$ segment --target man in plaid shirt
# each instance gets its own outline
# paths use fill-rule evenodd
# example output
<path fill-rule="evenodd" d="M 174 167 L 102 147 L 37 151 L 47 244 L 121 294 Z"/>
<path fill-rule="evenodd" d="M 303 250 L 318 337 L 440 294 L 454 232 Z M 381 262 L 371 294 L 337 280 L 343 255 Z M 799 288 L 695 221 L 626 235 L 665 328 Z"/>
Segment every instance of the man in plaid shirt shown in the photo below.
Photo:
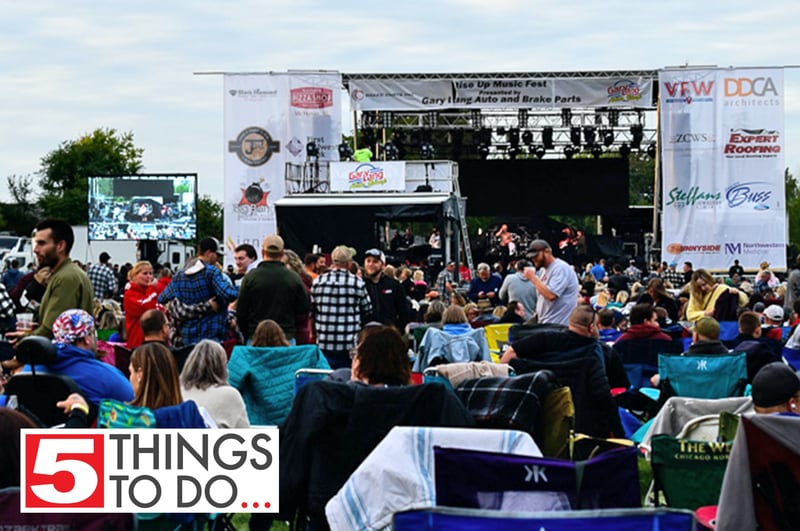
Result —
<path fill-rule="evenodd" d="M 99 263 L 94 264 L 88 268 L 87 274 L 92 285 L 94 293 L 96 299 L 102 300 L 110 297 L 116 293 L 117 289 L 117 280 L 116 276 L 108 263 L 111 256 L 105 251 L 100 253 L 99 258 Z"/>
<path fill-rule="evenodd" d="M 211 311 L 199 317 L 192 317 L 179 324 L 181 331 L 184 345 L 196 344 L 203 339 L 222 341 L 227 338 L 227 305 L 237 297 L 238 290 L 215 264 L 220 256 L 225 250 L 215 238 L 208 237 L 200 240 L 197 261 L 177 273 L 158 298 L 159 303 L 166 305 L 175 298 L 185 305 L 199 305 L 214 300 L 216 304 L 210 304 Z"/>
<path fill-rule="evenodd" d="M 332 269 L 316 278 L 311 289 L 312 316 L 315 323 L 318 345 L 325 355 L 332 369 L 350 367 L 351 361 L 348 352 L 355 346 L 358 335 L 373 309 L 364 282 L 358 277 L 347 270 L 353 254 L 347 246 L 338 246 L 331 253 Z"/>

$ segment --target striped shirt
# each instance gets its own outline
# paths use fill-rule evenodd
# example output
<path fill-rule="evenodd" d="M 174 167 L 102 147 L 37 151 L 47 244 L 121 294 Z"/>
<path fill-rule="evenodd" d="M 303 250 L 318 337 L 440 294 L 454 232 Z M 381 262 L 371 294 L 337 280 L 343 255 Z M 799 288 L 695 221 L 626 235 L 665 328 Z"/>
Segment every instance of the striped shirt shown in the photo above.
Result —
<path fill-rule="evenodd" d="M 345 351 L 355 346 L 358 335 L 372 311 L 372 305 L 364 283 L 360 278 L 343 269 L 336 268 L 321 275 L 313 282 L 311 292 L 312 314 L 316 329 L 319 347 L 324 351 Z"/>

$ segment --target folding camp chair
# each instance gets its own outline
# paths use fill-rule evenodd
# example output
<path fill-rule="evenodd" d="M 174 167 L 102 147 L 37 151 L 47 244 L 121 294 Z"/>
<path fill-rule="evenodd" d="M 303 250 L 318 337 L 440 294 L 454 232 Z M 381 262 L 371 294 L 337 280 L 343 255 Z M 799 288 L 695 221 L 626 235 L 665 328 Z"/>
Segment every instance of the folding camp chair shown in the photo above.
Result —
<path fill-rule="evenodd" d="M 5 385 L 5 395 L 9 397 L 16 396 L 17 408 L 32 418 L 40 425 L 44 427 L 51 427 L 66 422 L 67 417 L 61 408 L 56 407 L 56 402 L 66 399 L 71 393 L 79 393 L 80 389 L 72 378 L 63 375 L 44 373 L 35 369 L 37 365 L 49 365 L 56 361 L 56 348 L 50 340 L 41 336 L 28 336 L 20 341 L 16 351 L 16 356 L 18 361 L 31 367 L 31 373 L 19 373 L 11 377 Z"/>
<path fill-rule="evenodd" d="M 549 531 L 572 531 L 576 529 L 589 529 L 595 531 L 693 531 L 695 523 L 694 515 L 688 511 L 657 509 L 659 510 L 637 509 L 613 509 L 597 511 L 572 511 L 541 513 L 517 513 L 469 509 L 435 508 L 399 513 L 394 516 L 392 528 L 396 531 L 471 531 L 483 530 L 502 531 L 518 531 L 522 529 L 545 529 Z"/>
<path fill-rule="evenodd" d="M 21 513 L 20 487 L 8 487 L 0 490 L 0 517 L 3 529 L 26 530 L 66 530 L 99 531 L 114 530 L 125 531 L 137 529 L 134 515 L 122 513 L 106 513 L 100 514 L 71 512 L 67 513 Z"/>
<path fill-rule="evenodd" d="M 485 332 L 491 356 L 494 362 L 499 362 L 500 359 L 506 348 L 509 344 L 509 329 L 514 325 L 511 323 L 490 324 L 483 328 Z"/>
<path fill-rule="evenodd" d="M 230 385 L 238 389 L 245 403 L 249 420 L 252 425 L 280 425 L 286 418 L 291 408 L 294 396 L 295 380 L 295 370 L 312 368 L 330 370 L 330 366 L 319 348 L 315 344 L 285 347 L 261 347 L 239 346 L 234 347 L 228 366 Z"/>
<path fill-rule="evenodd" d="M 669 341 L 665 340 L 631 339 L 616 342 L 613 346 L 624 366 L 632 387 L 637 388 L 650 386 L 650 377 L 658 372 L 658 355 L 670 353 L 680 354 L 684 351 L 682 342 L 678 340 Z"/>
<path fill-rule="evenodd" d="M 783 530 L 800 528 L 800 452 L 796 443 L 800 438 L 800 417 L 793 415 L 766 415 L 750 414 L 741 417 L 728 468 L 724 480 L 717 513 L 717 529 L 746 529 Z"/>
<path fill-rule="evenodd" d="M 800 349 L 791 349 L 787 347 L 783 347 L 782 354 L 783 360 L 795 370 L 800 370 Z"/>
<path fill-rule="evenodd" d="M 327 378 L 333 371 L 329 369 L 313 369 L 303 368 L 295 371 L 294 388 L 294 396 L 298 393 L 299 389 L 308 383 Z"/>
<path fill-rule="evenodd" d="M 669 507 L 694 510 L 701 506 L 712 505 L 717 503 L 731 448 L 732 442 L 723 442 L 703 441 L 672 437 L 668 435 L 657 435 L 651 439 L 652 449 L 651 453 L 655 492 L 655 500 L 658 505 L 662 492 Z"/>
<path fill-rule="evenodd" d="M 477 508 L 496 510 L 563 510 L 640 507 L 641 501 L 637 463 L 637 450 L 632 447 L 612 450 L 586 461 L 576 462 L 552 458 L 521 456 L 479 451 L 434 447 L 437 506 Z"/>
<path fill-rule="evenodd" d="M 686 531 L 693 530 L 695 521 L 692 513 L 687 511 L 669 510 L 620 509 L 596 511 L 570 511 L 550 513 L 517 513 L 468 509 L 436 508 L 402 513 L 395 515 L 393 527 L 396 531 L 426 530 L 449 531 L 471 531 L 489 529 L 496 531 L 515 531 L 521 529 L 545 529 L 549 531 L 565 531 L 577 529 L 591 529 L 595 531 L 632 531 L 636 530 L 669 531 Z"/>
<path fill-rule="evenodd" d="M 541 456 L 541 452 L 528 434 L 519 431 L 460 428 L 428 428 L 399 426 L 392 429 L 351 475 L 339 492 L 326 504 L 325 511 L 327 520 L 332 530 L 369 529 L 382 529 L 391 523 L 393 513 L 414 508 L 428 507 L 436 505 L 433 470 L 434 446 L 456 447 L 465 449 L 501 451 L 516 455 Z M 386 492 L 391 492 L 392 496 L 386 496 Z M 374 488 L 379 483 L 382 488 Z"/>
<path fill-rule="evenodd" d="M 661 354 L 658 358 L 662 404 L 670 396 L 678 396 L 711 399 L 738 396 L 742 396 L 747 382 L 747 373 L 746 354 L 742 353 L 708 355 L 698 354 L 670 355 Z"/>

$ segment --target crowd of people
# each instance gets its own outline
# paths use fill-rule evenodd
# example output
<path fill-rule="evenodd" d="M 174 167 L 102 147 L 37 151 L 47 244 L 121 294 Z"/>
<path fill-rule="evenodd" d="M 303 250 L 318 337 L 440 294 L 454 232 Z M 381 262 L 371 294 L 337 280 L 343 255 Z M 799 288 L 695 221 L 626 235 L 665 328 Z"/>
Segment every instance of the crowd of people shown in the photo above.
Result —
<path fill-rule="evenodd" d="M 13 348 L 31 334 L 51 339 L 57 347 L 57 361 L 41 370 L 71 377 L 80 390 L 58 402 L 68 417 L 67 426 L 89 426 L 95 421 L 102 400 L 159 411 L 177 407 L 206 426 L 235 429 L 251 425 L 240 391 L 229 385 L 227 361 L 233 346 L 276 347 L 317 344 L 333 373 L 333 379 L 347 385 L 380 388 L 402 387 L 411 384 L 414 329 L 434 328 L 451 337 L 464 336 L 490 324 L 536 325 L 543 331 L 509 345 L 501 354 L 501 363 L 553 356 L 560 360 L 600 359 L 595 375 L 609 387 L 627 389 L 631 385 L 617 351 L 626 341 L 665 341 L 692 336 L 687 353 L 719 354 L 734 351 L 748 353 L 748 380 L 753 384 L 755 405 L 766 411 L 795 411 L 799 396 L 777 397 L 771 390 L 783 347 L 800 348 L 800 261 L 782 284 L 765 263 L 752 281 L 736 261 L 726 277 L 716 277 L 686 262 L 679 273 L 676 263 L 656 264 L 642 272 L 635 261 L 608 266 L 605 259 L 576 268 L 555 255 L 548 241 L 535 239 L 522 256 L 505 264 L 478 263 L 475 276 L 453 261 L 433 276 L 427 269 L 388 264 L 383 250 L 371 248 L 359 255 L 348 245 L 339 245 L 326 254 L 296 255 L 277 234 L 265 235 L 260 252 L 247 243 L 234 248 L 235 265 L 226 269 L 219 264 L 226 251 L 213 236 L 201 239 L 195 257 L 177 272 L 145 261 L 116 267 L 105 252 L 96 264 L 84 266 L 68 258 L 75 237 L 67 222 L 46 219 L 37 225 L 33 247 L 38 263 L 29 271 L 4 277 L 0 294 L 0 312 L 9 319 L 5 335 L 11 349 L 2 366 L 8 377 L 31 370 L 14 359 Z M 106 343 L 122 345 L 131 352 L 126 376 L 104 360 L 97 338 Z M 0 429 L 5 435 L 36 424 L 38 419 L 0 410 Z M 618 418 L 594 423 L 598 436 L 622 435 Z M 719 323 L 737 321 L 738 336 L 722 340 Z M 18 485 L 18 469 L 4 468 L 3 485 Z M 29 312 L 36 313 L 32 323 L 18 317 Z M 251 528 L 269 524 L 254 517 Z"/>

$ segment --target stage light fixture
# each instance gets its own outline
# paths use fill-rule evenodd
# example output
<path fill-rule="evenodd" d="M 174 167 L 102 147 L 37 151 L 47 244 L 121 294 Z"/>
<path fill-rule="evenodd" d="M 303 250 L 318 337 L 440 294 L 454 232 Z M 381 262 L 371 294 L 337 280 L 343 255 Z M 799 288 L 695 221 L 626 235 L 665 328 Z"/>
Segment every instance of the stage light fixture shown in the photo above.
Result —
<path fill-rule="evenodd" d="M 420 147 L 420 152 L 422 159 L 426 160 L 430 160 L 434 158 L 435 152 L 434 146 L 429 142 L 424 142 Z"/>
<path fill-rule="evenodd" d="M 601 131 L 601 138 L 604 146 L 609 147 L 614 144 L 614 134 L 613 130 L 609 129 L 605 129 Z"/>
<path fill-rule="evenodd" d="M 392 160 L 390 161 L 398 160 L 399 154 L 397 147 L 391 142 L 387 142 L 387 143 L 383 145 L 383 149 L 385 160 Z"/>
<path fill-rule="evenodd" d="M 581 144 L 581 131 L 580 127 L 572 127 L 570 130 L 570 139 L 573 145 L 579 147 Z"/>
<path fill-rule="evenodd" d="M 482 124 L 482 118 L 481 111 L 479 110 L 473 110 L 471 114 L 471 119 L 473 128 L 478 129 Z"/>
<path fill-rule="evenodd" d="M 601 154 L 602 154 L 602 149 L 599 145 L 595 144 L 594 144 L 591 149 L 591 153 L 595 159 L 599 159 Z"/>
<path fill-rule="evenodd" d="M 518 146 L 512 145 L 507 149 L 508 156 L 510 160 L 515 160 L 517 156 L 518 156 L 520 152 L 520 148 Z"/>
<path fill-rule="evenodd" d="M 655 142 L 651 142 L 647 148 L 647 155 L 652 159 L 654 159 L 656 155 L 656 146 Z"/>
<path fill-rule="evenodd" d="M 583 129 L 583 134 L 585 142 L 587 146 L 592 146 L 595 144 L 596 134 L 595 128 L 592 126 L 585 126 Z"/>
<path fill-rule="evenodd" d="M 481 143 L 478 148 L 478 153 L 481 159 L 483 160 L 487 159 L 490 151 L 489 145 L 484 143 Z"/>
<path fill-rule="evenodd" d="M 522 137 L 522 141 L 525 145 L 529 146 L 533 144 L 533 133 L 529 130 L 527 130 L 522 133 L 521 139 Z"/>
<path fill-rule="evenodd" d="M 643 140 L 643 126 L 639 124 L 631 126 L 630 130 L 631 134 L 631 148 L 638 151 L 641 150 L 641 143 Z"/>
<path fill-rule="evenodd" d="M 498 126 L 500 127 L 497 127 L 496 132 L 498 136 L 505 136 L 506 134 L 506 128 L 502 126 Z"/>
<path fill-rule="evenodd" d="M 571 109 L 567 108 L 563 108 L 561 111 L 561 127 L 568 127 L 571 125 L 572 113 Z"/>
<path fill-rule="evenodd" d="M 518 128 L 526 128 L 528 124 L 528 110 L 526 109 L 520 109 L 518 112 Z"/>
<path fill-rule="evenodd" d="M 352 159 L 353 154 L 353 150 L 349 143 L 343 142 L 338 146 L 338 150 L 340 161 L 347 161 Z"/>
<path fill-rule="evenodd" d="M 310 158 L 315 158 L 319 156 L 319 151 L 318 147 L 316 143 L 312 141 L 306 144 L 306 149 L 307 157 Z"/>
<path fill-rule="evenodd" d="M 622 158 L 627 158 L 630 154 L 631 150 L 630 146 L 627 143 L 623 143 L 619 148 L 619 152 Z"/>
<path fill-rule="evenodd" d="M 512 128 L 508 130 L 507 135 L 509 142 L 512 146 L 519 146 L 520 138 L 520 132 L 519 128 Z"/>
<path fill-rule="evenodd" d="M 392 125 L 392 113 L 384 111 L 380 113 L 379 121 L 380 120 L 381 127 L 386 128 L 390 128 Z"/>
<path fill-rule="evenodd" d="M 542 159 L 545 155 L 546 151 L 545 147 L 541 145 L 537 145 L 534 149 L 533 147 L 533 153 L 538 159 Z"/>
<path fill-rule="evenodd" d="M 615 109 L 611 109 L 608 113 L 609 121 L 609 125 L 612 127 L 617 127 L 619 124 L 619 110 Z"/>
<path fill-rule="evenodd" d="M 567 159 L 572 159 L 572 157 L 580 150 L 574 146 L 568 145 L 564 147 L 563 153 Z"/>
<path fill-rule="evenodd" d="M 549 126 L 545 126 L 542 131 L 542 141 L 545 149 L 551 150 L 554 149 L 553 136 L 554 130 L 553 132 L 553 127 Z"/>

